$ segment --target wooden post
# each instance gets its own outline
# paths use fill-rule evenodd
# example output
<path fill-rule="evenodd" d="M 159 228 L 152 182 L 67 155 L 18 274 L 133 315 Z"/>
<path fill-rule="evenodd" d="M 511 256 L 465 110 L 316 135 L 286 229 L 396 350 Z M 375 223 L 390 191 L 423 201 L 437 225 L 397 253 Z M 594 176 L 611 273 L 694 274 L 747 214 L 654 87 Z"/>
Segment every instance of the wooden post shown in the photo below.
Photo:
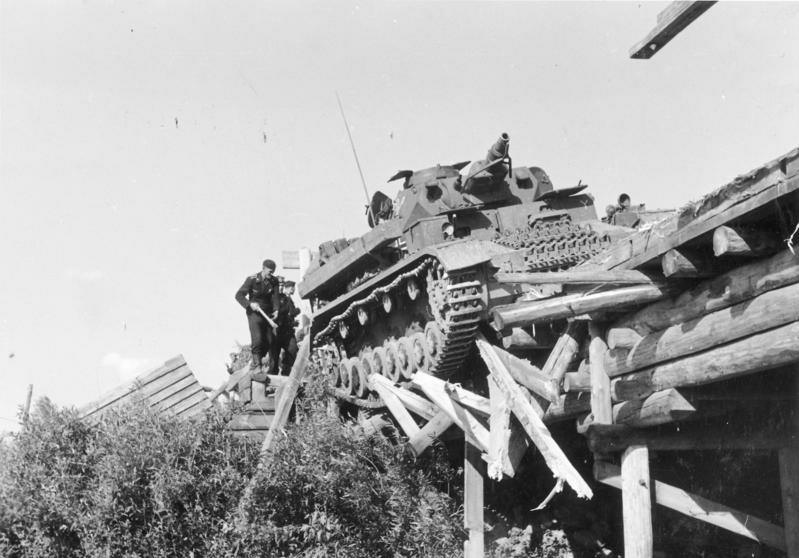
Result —
<path fill-rule="evenodd" d="M 626 558 L 651 558 L 653 554 L 653 535 L 652 526 L 649 463 L 648 449 L 646 445 L 629 447 L 622 455 L 621 463 L 624 545 Z"/>
<path fill-rule="evenodd" d="M 24 425 L 27 423 L 29 416 L 32 398 L 33 388 L 33 384 L 29 384 L 27 391 L 25 404 L 24 404 L 22 416 L 22 424 Z"/>
<path fill-rule="evenodd" d="M 484 554 L 484 525 L 483 518 L 484 496 L 484 483 L 485 465 L 481 458 L 481 451 L 468 441 L 468 436 L 465 440 L 464 471 L 464 522 L 470 538 L 464 544 L 464 558 L 482 558 Z"/>
<path fill-rule="evenodd" d="M 757 257 L 772 254 L 778 250 L 782 243 L 778 234 L 758 229 L 737 229 L 727 226 L 721 226 L 714 230 L 713 239 L 713 247 L 715 256 L 729 255 L 734 256 Z"/>
<path fill-rule="evenodd" d="M 589 327 L 591 339 L 589 347 L 589 354 L 591 385 L 591 409 L 595 422 L 601 424 L 611 424 L 613 419 L 610 391 L 610 379 L 605 370 L 605 358 L 607 351 L 607 346 L 601 336 L 601 331 L 598 325 L 592 322 Z"/>
<path fill-rule="evenodd" d="M 681 278 L 708 277 L 717 274 L 718 270 L 715 260 L 703 255 L 683 249 L 675 249 L 668 250 L 661 258 L 661 264 L 665 277 Z"/>
<path fill-rule="evenodd" d="M 782 499 L 785 537 L 788 558 L 799 558 L 799 397 L 794 403 L 794 413 L 792 429 L 793 439 L 791 445 L 780 449 L 778 453 Z M 799 376 L 794 376 L 794 394 L 799 396 Z M 799 374 L 799 366 L 794 373 Z"/>

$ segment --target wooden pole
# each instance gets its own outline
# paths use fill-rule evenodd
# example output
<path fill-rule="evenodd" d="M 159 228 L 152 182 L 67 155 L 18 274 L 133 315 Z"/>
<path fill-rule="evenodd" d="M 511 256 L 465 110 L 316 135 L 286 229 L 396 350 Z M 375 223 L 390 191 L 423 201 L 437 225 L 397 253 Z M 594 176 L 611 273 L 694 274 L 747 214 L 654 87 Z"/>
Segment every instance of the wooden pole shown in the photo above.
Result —
<path fill-rule="evenodd" d="M 778 455 L 785 535 L 788 558 L 799 558 L 799 398 L 793 403 L 793 419 L 792 424 L 793 444 L 780 449 Z M 799 377 L 795 376 L 793 392 L 799 396 Z M 799 374 L 799 366 L 794 373 Z"/>
<path fill-rule="evenodd" d="M 665 276 L 672 278 L 684 278 L 707 277 L 717 274 L 719 271 L 716 261 L 712 257 L 682 249 L 674 249 L 667 251 L 661 258 L 661 265 Z"/>
<path fill-rule="evenodd" d="M 22 419 L 22 424 L 25 425 L 28 421 L 32 399 L 33 389 L 33 384 L 29 384 L 27 389 L 26 400 L 23 408 Z"/>
<path fill-rule="evenodd" d="M 589 354 L 591 385 L 591 411 L 595 422 L 601 424 L 611 424 L 613 419 L 610 390 L 610 380 L 605 370 L 605 356 L 607 352 L 607 347 L 601 336 L 601 330 L 593 321 L 589 327 L 591 338 L 589 349 Z"/>
<path fill-rule="evenodd" d="M 501 283 L 524 284 L 611 284 L 615 285 L 636 284 L 650 284 L 654 282 L 651 276 L 636 270 L 595 270 L 589 271 L 570 270 L 557 272 L 507 273 L 500 272 L 496 274 L 496 280 Z"/>
<path fill-rule="evenodd" d="M 713 245 L 714 255 L 718 257 L 726 255 L 744 257 L 759 257 L 775 253 L 780 247 L 782 243 L 779 235 L 773 232 L 756 229 L 735 228 L 727 226 L 721 226 L 715 229 L 713 236 Z"/>
<path fill-rule="evenodd" d="M 483 516 L 484 500 L 484 485 L 485 465 L 481 457 L 480 449 L 471 444 L 467 437 L 465 441 L 464 470 L 464 523 L 470 537 L 464 544 L 464 558 L 484 558 L 484 520 Z"/>
<path fill-rule="evenodd" d="M 644 445 L 628 447 L 622 455 L 621 463 L 624 545 L 626 558 L 653 558 L 653 538 L 651 506 L 649 461 L 648 448 Z"/>

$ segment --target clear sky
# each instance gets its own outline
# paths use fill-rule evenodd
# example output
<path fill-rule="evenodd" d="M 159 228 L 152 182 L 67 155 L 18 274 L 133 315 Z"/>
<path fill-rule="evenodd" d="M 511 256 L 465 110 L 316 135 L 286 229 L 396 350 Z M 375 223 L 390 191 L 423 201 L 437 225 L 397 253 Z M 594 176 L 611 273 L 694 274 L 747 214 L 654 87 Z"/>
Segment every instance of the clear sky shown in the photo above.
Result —
<path fill-rule="evenodd" d="M 83 404 L 135 374 L 182 352 L 202 382 L 215 387 L 226 378 L 224 364 L 236 341 L 249 342 L 245 316 L 232 297 L 245 276 L 258 270 L 261 260 L 301 246 L 316 247 L 322 240 L 365 233 L 364 196 L 334 95 L 341 93 L 370 192 L 378 188 L 393 196 L 397 186 L 384 183 L 396 170 L 479 158 L 502 131 L 510 134 L 514 164 L 545 167 L 558 188 L 587 182 L 602 208 L 624 190 L 650 207 L 676 207 L 799 145 L 799 3 L 718 3 L 650 61 L 630 60 L 627 51 L 655 25 L 657 13 L 668 3 L 326 2 L 97 1 L 51 2 L 0 0 L 0 430 L 11 427 L 28 385 L 61 404 Z"/>

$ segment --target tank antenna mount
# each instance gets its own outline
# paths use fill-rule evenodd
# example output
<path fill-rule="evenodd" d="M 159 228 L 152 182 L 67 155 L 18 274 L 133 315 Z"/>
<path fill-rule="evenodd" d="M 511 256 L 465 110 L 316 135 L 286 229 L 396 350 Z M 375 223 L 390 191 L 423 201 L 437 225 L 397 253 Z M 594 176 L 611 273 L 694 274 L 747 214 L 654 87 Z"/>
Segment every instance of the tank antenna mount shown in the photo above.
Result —
<path fill-rule="evenodd" d="M 344 111 L 340 97 L 337 91 L 335 93 L 338 104 L 345 126 L 354 157 L 363 187 L 366 199 L 366 204 L 368 218 L 371 222 L 375 222 L 372 213 L 371 204 L 365 179 L 361 167 L 354 142 L 350 130 Z"/>

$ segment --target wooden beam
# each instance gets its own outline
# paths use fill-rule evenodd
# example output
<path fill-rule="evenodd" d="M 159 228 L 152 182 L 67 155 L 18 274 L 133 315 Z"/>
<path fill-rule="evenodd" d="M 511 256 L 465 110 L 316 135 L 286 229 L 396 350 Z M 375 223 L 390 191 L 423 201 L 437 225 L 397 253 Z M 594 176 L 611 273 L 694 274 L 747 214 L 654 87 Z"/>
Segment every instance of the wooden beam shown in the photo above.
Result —
<path fill-rule="evenodd" d="M 696 408 L 675 389 L 671 388 L 651 394 L 648 398 L 622 402 L 613 406 L 613 422 L 639 427 L 648 427 L 686 419 L 696 412 Z"/>
<path fill-rule="evenodd" d="M 554 440 L 538 414 L 530 403 L 521 386 L 517 384 L 496 353 L 493 346 L 489 344 L 483 336 L 479 334 L 476 341 L 481 356 L 488 367 L 491 376 L 499 388 L 506 396 L 509 405 L 528 435 L 539 450 L 545 461 L 555 477 L 564 479 L 575 491 L 579 497 L 591 498 L 593 493 L 588 485 L 572 465 L 561 449 Z"/>
<path fill-rule="evenodd" d="M 445 389 L 445 382 L 425 373 L 414 373 L 412 379 L 441 411 L 445 411 L 451 420 L 463 430 L 467 438 L 483 451 L 487 451 L 489 446 L 489 437 L 488 430 L 464 408 L 454 402 Z"/>
<path fill-rule="evenodd" d="M 793 404 L 793 419 L 790 426 L 793 440 L 790 445 L 780 449 L 778 456 L 783 514 L 783 522 L 786 527 L 793 526 L 785 529 L 785 539 L 788 558 L 799 558 L 799 403 L 795 400 Z M 795 395 L 799 395 L 799 367 L 797 367 L 794 374 L 792 390 Z"/>
<path fill-rule="evenodd" d="M 704 350 L 771 329 L 799 320 L 799 284 L 795 284 L 766 292 L 754 298 L 667 328 L 661 331 L 653 332 L 644 337 L 629 351 L 619 350 L 607 355 L 606 368 L 609 375 L 615 377 Z"/>
<path fill-rule="evenodd" d="M 663 363 L 612 379 L 611 384 L 611 395 L 614 401 L 621 401 L 645 397 L 657 391 L 675 387 L 697 386 L 799 362 L 799 322 L 793 322 L 786 325 L 734 341 L 693 355 Z"/>
<path fill-rule="evenodd" d="M 591 386 L 591 411 L 595 422 L 601 424 L 611 424 L 613 419 L 610 390 L 610 380 L 605 370 L 605 359 L 607 351 L 607 346 L 602 338 L 599 327 L 592 322 L 589 327 L 591 338 L 589 346 L 589 355 Z"/>
<path fill-rule="evenodd" d="M 379 385 L 394 394 L 407 409 L 411 412 L 426 420 L 430 420 L 439 413 L 436 406 L 426 399 L 409 390 L 397 387 L 389 380 L 382 376 L 375 374 L 370 377 L 372 382 Z"/>
<path fill-rule="evenodd" d="M 493 309 L 494 328 L 500 331 L 506 328 L 528 325 L 539 322 L 580 316 L 590 313 L 607 310 L 616 311 L 622 308 L 653 302 L 669 295 L 667 289 L 660 285 L 641 285 L 614 289 L 610 291 L 568 295 L 537 301 L 524 301 Z"/>
<path fill-rule="evenodd" d="M 655 497 L 656 503 L 698 520 L 703 521 L 777 549 L 785 551 L 784 529 L 763 520 L 659 481 L 654 481 Z M 622 489 L 622 480 L 619 467 L 599 460 L 594 466 L 595 478 L 600 482 L 618 489 Z"/>
<path fill-rule="evenodd" d="M 514 327 L 509 334 L 503 334 L 502 343 L 504 349 L 529 350 L 551 348 L 554 344 L 548 337 L 541 339 L 542 336 L 534 336 L 527 332 L 526 328 Z"/>
<path fill-rule="evenodd" d="M 695 319 L 702 315 L 722 309 L 753 298 L 763 293 L 799 282 L 799 257 L 786 250 L 766 260 L 754 262 L 724 273 L 710 280 L 704 282 L 674 298 L 654 303 L 614 323 L 613 328 L 631 328 L 643 335 Z"/>
<path fill-rule="evenodd" d="M 648 448 L 644 445 L 629 446 L 624 452 L 621 459 L 621 473 L 623 516 L 624 546 L 624 556 L 630 558 L 653 558 L 653 535 L 650 491 L 651 487 Z"/>
<path fill-rule="evenodd" d="M 630 50 L 630 57 L 634 59 L 649 59 L 662 49 L 671 40 L 712 6 L 716 1 L 678 1 L 672 3 L 658 15 L 657 24 L 653 30 L 649 32 L 645 38 L 634 45 Z"/>
<path fill-rule="evenodd" d="M 504 473 L 513 478 L 517 467 L 529 445 L 528 439 L 517 427 L 517 423 L 512 421 L 511 410 L 505 395 L 499 388 L 493 378 L 487 377 L 489 388 L 491 411 L 489 422 L 489 446 L 487 458 L 489 478 L 499 481 Z"/>
<path fill-rule="evenodd" d="M 631 349 L 642 339 L 642 335 L 632 328 L 618 327 L 613 327 L 608 330 L 607 337 L 607 344 L 609 349 Z"/>
<path fill-rule="evenodd" d="M 428 447 L 445 432 L 448 428 L 454 424 L 452 420 L 447 413 L 442 411 L 437 414 L 421 428 L 419 432 L 408 440 L 408 445 L 416 456 L 421 455 L 427 447 Z"/>
<path fill-rule="evenodd" d="M 777 233 L 760 229 L 724 226 L 720 226 L 713 231 L 713 250 L 716 257 L 726 256 L 747 257 L 760 257 L 775 254 L 784 243 Z"/>
<path fill-rule="evenodd" d="M 499 357 L 515 381 L 541 397 L 551 402 L 557 401 L 559 397 L 559 389 L 555 382 L 527 360 L 522 359 L 498 347 L 494 347 L 495 354 Z"/>
<path fill-rule="evenodd" d="M 572 363 L 576 356 L 579 349 L 581 324 L 572 320 L 568 325 L 566 330 L 559 338 L 554 349 L 550 354 L 542 369 L 542 374 L 553 382 L 555 395 L 559 395 L 560 391 L 560 386 L 567 369 Z"/>
<path fill-rule="evenodd" d="M 452 399 L 463 407 L 467 407 L 485 416 L 490 416 L 492 409 L 489 399 L 467 390 L 459 385 L 442 382 L 445 390 Z"/>
<path fill-rule="evenodd" d="M 367 380 L 371 389 L 378 393 L 388 409 L 394 417 L 396 421 L 407 437 L 411 438 L 419 433 L 419 427 L 396 395 L 379 381 L 375 381 L 376 374 L 371 374 Z"/>
<path fill-rule="evenodd" d="M 623 285 L 652 284 L 658 279 L 637 270 L 601 270 L 593 271 L 569 270 L 568 271 L 550 272 L 514 273 L 497 273 L 495 277 L 498 282 L 516 284 L 600 284 Z"/>
<path fill-rule="evenodd" d="M 484 554 L 484 485 L 485 465 L 481 458 L 481 449 L 472 445 L 466 438 L 465 442 L 464 471 L 464 525 L 469 535 L 468 539 L 464 545 L 464 558 L 483 558 Z"/>
<path fill-rule="evenodd" d="M 679 249 L 675 248 L 667 251 L 661 258 L 661 264 L 664 275 L 669 278 L 686 278 L 709 277 L 716 275 L 720 272 L 717 262 L 709 256 L 681 248 Z"/>
<path fill-rule="evenodd" d="M 571 392 L 591 392 L 591 378 L 590 373 L 580 372 L 567 372 L 564 377 L 563 386 L 563 390 L 568 393 Z"/>

